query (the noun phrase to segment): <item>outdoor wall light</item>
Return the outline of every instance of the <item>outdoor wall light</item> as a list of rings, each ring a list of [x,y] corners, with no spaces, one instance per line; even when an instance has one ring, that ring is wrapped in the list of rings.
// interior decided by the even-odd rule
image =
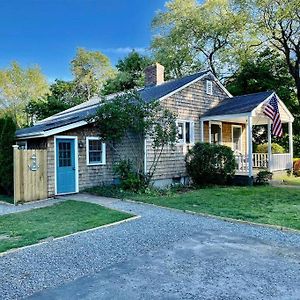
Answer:
[[[81,141],[78,142],[78,147],[81,148],[85,147],[84,146],[84,143]]]

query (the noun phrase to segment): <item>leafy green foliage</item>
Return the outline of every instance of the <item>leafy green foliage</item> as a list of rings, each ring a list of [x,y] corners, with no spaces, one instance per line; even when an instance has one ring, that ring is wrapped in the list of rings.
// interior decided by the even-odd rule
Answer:
[[[8,195],[13,195],[13,148],[15,136],[16,126],[14,119],[10,115],[5,115],[0,118],[0,193],[2,191]]]
[[[6,112],[10,113],[15,120],[18,126],[23,126],[27,124],[26,114],[24,110],[27,104],[32,100],[41,98],[49,92],[49,88],[45,78],[41,71],[39,67],[26,68],[22,68],[17,62],[13,62],[9,68],[4,70],[0,70],[0,107],[6,110]]]
[[[116,66],[118,71],[115,77],[107,80],[102,91],[102,94],[106,95],[131,89],[145,85],[144,84],[144,69],[152,63],[151,59],[146,56],[140,54],[134,50],[127,55],[124,59],[119,60]]]
[[[122,142],[125,137],[129,140],[125,143],[131,148],[127,150],[129,156],[134,152],[137,159],[135,163],[135,170],[139,175],[143,174],[143,157],[139,154],[140,150],[136,146],[136,140],[142,146],[146,135],[151,141],[152,147],[154,151],[154,158],[147,175],[148,183],[153,175],[162,152],[165,146],[170,145],[171,147],[175,144],[177,133],[175,116],[167,109],[161,106],[159,101],[155,101],[145,102],[136,91],[132,91],[117,96],[112,99],[104,100],[97,112],[89,121],[92,122],[97,129],[102,140],[107,143],[116,151],[115,145]]]
[[[285,149],[280,145],[276,143],[272,143],[271,147],[273,155],[274,154],[276,154],[285,153]],[[266,143],[262,144],[261,144],[257,146],[256,151],[258,153],[268,153],[268,144]]]
[[[158,13],[153,22],[153,28],[157,31],[151,46],[157,58],[162,59],[161,63],[165,64],[169,73],[181,76],[181,72],[189,72],[196,67],[203,65],[207,65],[215,75],[219,73],[228,58],[224,55],[227,50],[228,57],[228,51],[236,44],[242,44],[242,40],[246,19],[245,13],[241,10],[237,10],[232,1],[212,0],[201,3],[195,0],[174,0],[166,3],[166,11]],[[232,56],[230,60],[232,64]]]
[[[259,185],[265,185],[269,183],[269,182],[272,178],[273,173],[265,170],[264,170],[257,172],[257,176],[255,180],[255,183]]]
[[[130,190],[136,192],[140,190],[144,185],[144,179],[142,175],[137,173],[134,169],[130,160],[121,160],[115,164],[114,167],[114,171],[116,175],[118,175],[121,181],[121,188],[125,190]]]
[[[233,152],[229,147],[221,145],[210,144],[206,143],[196,143],[193,148],[189,150],[188,154],[186,156],[186,167],[188,175],[190,176],[194,184],[198,185],[213,184],[222,184],[226,183],[227,179],[233,176],[235,171],[235,160]]]
[[[86,100],[88,100],[95,95],[99,95],[104,83],[109,79],[114,77],[115,74],[110,61],[108,57],[98,51],[89,51],[82,48],[78,48],[75,58],[71,62],[71,66],[72,72],[74,76],[74,82],[79,93],[85,96]]]
[[[84,95],[78,94],[79,91],[77,89],[75,83],[71,81],[69,83],[68,81],[56,80],[50,87],[50,92],[47,96],[42,99],[37,99],[30,101],[26,108],[26,112],[31,120],[31,124],[36,120],[41,120],[48,117],[84,102],[86,100]]]

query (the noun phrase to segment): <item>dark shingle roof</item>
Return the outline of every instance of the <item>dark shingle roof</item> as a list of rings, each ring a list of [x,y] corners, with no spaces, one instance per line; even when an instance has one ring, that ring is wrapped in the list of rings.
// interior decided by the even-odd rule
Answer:
[[[32,127],[21,129],[16,132],[16,136],[20,138],[22,137],[26,138],[26,136],[38,136],[42,134],[47,131],[64,126],[81,121],[85,121],[87,117],[94,115],[99,105],[99,99],[93,99],[89,101],[57,114],[38,123]],[[144,101],[149,102],[153,100],[159,99],[188,84],[205,74],[209,72],[208,70],[206,71],[200,72],[178,79],[166,82],[160,85],[147,87],[139,90],[140,95]],[[113,95],[107,97],[113,97]]]
[[[250,112],[254,109],[274,92],[270,91],[266,91],[268,92],[263,92],[232,97],[233,98],[226,98],[217,106],[207,111],[203,116],[207,117],[208,116],[228,115],[233,114],[238,114]]]

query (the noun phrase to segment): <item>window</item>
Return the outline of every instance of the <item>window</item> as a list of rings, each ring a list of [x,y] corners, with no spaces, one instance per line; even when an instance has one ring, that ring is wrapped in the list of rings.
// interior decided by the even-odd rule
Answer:
[[[59,167],[69,167],[72,165],[71,158],[71,146],[70,142],[60,142],[59,145]]]
[[[211,130],[210,128],[211,134],[211,143],[216,144],[221,144],[221,125],[217,124],[211,124]]]
[[[213,93],[213,88],[212,81],[208,80],[206,80],[206,92],[208,95],[212,95]]]
[[[242,150],[242,127],[240,126],[233,126],[232,129],[232,137],[233,147],[233,151],[241,152]]]
[[[178,138],[178,142],[182,144],[187,144],[194,143],[194,123],[190,121],[178,121],[177,124]]]
[[[102,165],[106,164],[106,146],[105,144],[101,142],[100,138],[96,137],[87,137],[86,140],[87,161],[87,165]]]

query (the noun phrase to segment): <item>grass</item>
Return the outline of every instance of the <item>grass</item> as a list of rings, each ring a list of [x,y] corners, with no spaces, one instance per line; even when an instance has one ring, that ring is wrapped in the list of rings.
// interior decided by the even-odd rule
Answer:
[[[191,211],[198,213],[205,213],[218,216],[260,223],[282,226],[300,230],[300,194],[299,189],[285,188],[276,188],[269,186],[261,186],[259,187],[218,187],[206,188],[181,192],[179,191],[175,192],[169,191],[161,194],[157,193],[143,194],[123,193],[122,197],[119,190],[115,195],[116,197],[130,199],[162,206]],[[108,193],[111,198],[114,191],[108,191],[108,188],[97,188],[89,191],[95,194],[107,196]]]
[[[280,179],[282,179],[284,184],[289,185],[291,185],[300,186],[300,177],[290,176],[285,176]]]
[[[6,195],[0,194],[0,201],[6,202],[12,204],[14,204],[14,200],[13,197],[8,196]]]
[[[69,200],[48,207],[36,209],[30,211],[17,213],[6,215],[0,217],[0,253],[7,250],[37,243],[48,238],[54,238],[64,236],[73,233],[93,228],[123,220],[133,216],[132,215],[102,207],[102,206],[90,203]]]

